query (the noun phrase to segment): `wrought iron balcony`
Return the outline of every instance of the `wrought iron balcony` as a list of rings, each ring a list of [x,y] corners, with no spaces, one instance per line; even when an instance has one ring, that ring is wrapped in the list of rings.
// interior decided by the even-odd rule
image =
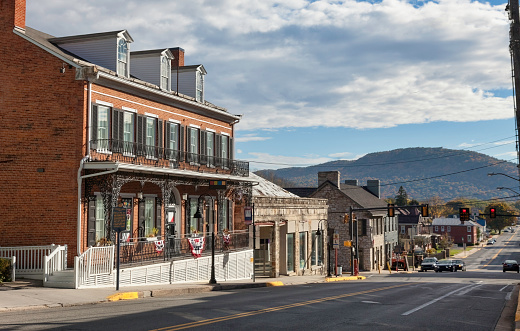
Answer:
[[[101,139],[97,140],[91,140],[91,150],[93,155],[93,160],[106,160],[160,167],[166,167],[174,169],[178,168],[182,165],[187,166],[194,166],[198,169],[202,165],[207,173],[211,169],[220,169],[229,170],[230,174],[245,177],[249,176],[249,163],[245,161],[241,161],[193,153],[154,146],[111,139]]]

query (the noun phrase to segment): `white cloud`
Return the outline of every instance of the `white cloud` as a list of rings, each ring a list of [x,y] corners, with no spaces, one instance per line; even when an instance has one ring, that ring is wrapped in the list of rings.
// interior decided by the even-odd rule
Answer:
[[[272,139],[271,137],[263,137],[257,136],[253,134],[247,134],[240,136],[236,136],[235,139],[236,142],[241,142],[260,141],[264,141]]]
[[[27,25],[57,36],[127,29],[135,40],[131,47],[135,50],[180,46],[186,50],[186,64],[203,63],[207,71],[205,91],[208,100],[236,114],[245,114],[237,130],[269,129],[274,130],[285,127],[349,127],[362,129],[391,127],[403,124],[448,121],[462,122],[512,118],[513,114],[513,99],[492,96],[489,91],[510,88],[509,24],[504,7],[463,0],[442,0],[415,7],[407,1],[385,0],[375,3],[337,0],[305,1],[196,0],[179,2],[162,0],[95,0],[87,2],[76,0],[27,0]],[[244,142],[264,137],[242,137]]]
[[[327,155],[330,157],[335,159],[348,160],[356,160],[366,155],[367,154],[354,155],[350,152],[340,152],[338,153],[334,153]]]

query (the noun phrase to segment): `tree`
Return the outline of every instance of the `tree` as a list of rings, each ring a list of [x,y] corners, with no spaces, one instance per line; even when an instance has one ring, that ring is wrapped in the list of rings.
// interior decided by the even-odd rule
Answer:
[[[445,204],[444,200],[437,196],[435,196],[429,199],[428,198],[429,212],[431,218],[439,218],[444,216],[448,216],[448,209]]]
[[[486,219],[488,227],[497,231],[501,232],[504,227],[514,225],[517,219],[514,215],[519,212],[515,210],[508,204],[503,202],[498,203],[492,203],[488,205],[485,209]],[[494,207],[496,210],[497,217],[492,219],[489,217],[491,207]],[[512,215],[510,216],[497,216],[499,215]]]
[[[408,205],[408,196],[405,189],[401,185],[396,196],[395,197],[395,204],[398,206],[404,206]]]
[[[447,234],[442,234],[438,242],[438,249],[443,250],[452,246],[453,242],[450,239]]]

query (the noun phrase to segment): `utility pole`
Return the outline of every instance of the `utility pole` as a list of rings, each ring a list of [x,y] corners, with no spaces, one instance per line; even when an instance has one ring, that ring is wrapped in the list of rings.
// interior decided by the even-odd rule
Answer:
[[[520,37],[519,4],[518,0],[509,0],[506,10],[509,12],[510,26],[510,49],[513,80],[514,102],[514,108],[516,123],[516,146],[518,158],[518,165],[520,165],[520,153],[519,138],[520,118],[520,114],[517,107],[520,103],[520,96],[517,92],[520,88]],[[518,168],[519,174],[520,177],[520,168]]]

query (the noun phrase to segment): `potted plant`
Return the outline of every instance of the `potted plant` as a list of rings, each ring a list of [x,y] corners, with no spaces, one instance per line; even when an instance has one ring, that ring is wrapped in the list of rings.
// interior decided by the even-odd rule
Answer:
[[[157,239],[158,230],[155,226],[154,229],[153,227],[151,231],[147,236],[147,241],[156,241]]]

